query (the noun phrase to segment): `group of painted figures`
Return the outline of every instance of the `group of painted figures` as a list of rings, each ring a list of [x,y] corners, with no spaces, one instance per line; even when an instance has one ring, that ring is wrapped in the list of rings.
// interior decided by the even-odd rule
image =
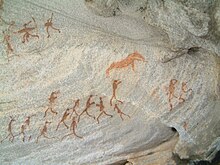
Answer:
[[[10,55],[14,53],[14,48],[12,42],[12,34],[15,35],[15,34],[22,35],[22,43],[30,42],[29,41],[30,37],[39,39],[40,38],[38,34],[37,33],[37,24],[34,18],[32,16],[32,20],[28,22],[23,24],[23,27],[19,30],[13,32],[12,29],[15,25],[15,22],[13,21],[10,23],[7,29],[8,30],[3,31],[3,39],[2,43],[5,44],[6,48],[6,52],[8,60],[8,62],[11,56]],[[61,32],[60,29],[54,27],[53,22],[53,12],[51,16],[47,21],[46,21],[44,25],[46,33],[47,33],[47,38],[51,37],[50,36],[49,29],[51,29],[59,32],[59,33]]]
[[[79,136],[76,132],[77,125],[80,121],[81,118],[84,114],[100,123],[100,117],[104,115],[109,117],[113,117],[112,115],[107,113],[105,109],[105,106],[103,102],[103,97],[99,97],[99,102],[98,104],[91,100],[97,95],[90,95],[86,102],[84,110],[80,113],[75,109],[78,109],[80,104],[80,99],[75,100],[72,108],[67,108],[63,114],[61,119],[56,128],[56,132],[62,123],[67,129],[70,129],[70,133],[62,137],[61,140],[71,135],[74,135],[79,138],[82,138],[82,136]],[[192,89],[187,89],[187,83],[182,81],[181,91],[180,95],[176,97],[175,91],[178,80],[174,79],[171,79],[168,86],[166,90],[167,91],[169,107],[170,107],[170,111],[173,110],[173,105],[172,100],[177,99],[181,103],[185,102],[186,93],[191,92],[192,94]],[[125,58],[120,61],[112,63],[106,70],[106,76],[109,77],[110,71],[114,69],[118,69],[126,67],[130,65],[132,66],[132,70],[134,71],[135,61],[141,61],[146,62],[143,56],[136,51],[134,53],[130,54]],[[30,118],[36,115],[32,115],[27,117],[23,123],[20,128],[20,133],[16,135],[13,134],[12,129],[12,123],[16,121],[11,115],[10,117],[10,121],[8,125],[8,135],[4,139],[0,141],[1,142],[8,138],[12,143],[16,136],[22,136],[23,143],[27,137],[29,142],[32,136],[26,137],[25,131],[30,125]],[[112,96],[110,100],[110,105],[119,115],[123,121],[123,115],[129,118],[131,117],[126,114],[119,108],[119,104],[123,104],[123,102],[117,98],[116,92],[118,88],[118,85],[122,83],[120,80],[113,80],[112,85]],[[54,107],[60,91],[59,90],[51,93],[49,99],[49,104],[48,108],[44,111],[44,118],[46,118],[47,114],[50,112],[55,115],[59,114],[56,112]],[[36,142],[38,143],[39,139],[42,137],[49,139],[56,138],[54,137],[49,137],[47,134],[48,125],[52,122],[46,120],[43,126],[40,130],[40,134],[37,137]],[[92,106],[94,105],[99,108],[99,114],[97,118],[89,113],[88,111]],[[71,123],[69,127],[65,121],[71,118]],[[183,127],[186,129],[188,124],[185,122]]]
[[[97,95],[90,95],[86,102],[85,107],[81,113],[78,112],[79,107],[80,103],[80,99],[75,100],[72,108],[67,108],[64,112],[60,120],[57,125],[56,130],[57,131],[62,123],[70,132],[69,134],[62,136],[61,140],[69,136],[74,135],[79,138],[84,138],[77,134],[76,131],[77,126],[81,118],[84,114],[100,123],[100,117],[104,115],[110,117],[114,116],[106,112],[105,106],[103,101],[103,97],[99,96],[99,102],[98,104],[91,100]],[[110,65],[106,70],[106,77],[109,77],[112,70],[115,69],[125,68],[131,66],[133,71],[135,71],[135,61],[147,62],[142,54],[136,51],[130,54],[125,58],[119,61],[114,62],[110,64]],[[181,91],[180,95],[176,97],[175,93],[176,87],[179,81],[175,79],[171,79],[167,88],[166,93],[168,97],[168,100],[170,111],[173,110],[173,99],[177,99],[181,103],[185,102],[186,93],[191,92],[192,94],[192,89],[187,89],[187,83],[182,81]],[[59,90],[51,93],[49,99],[48,97],[49,103],[48,107],[44,113],[44,120],[45,118],[44,124],[40,130],[38,137],[37,135],[36,144],[42,136],[43,137],[48,139],[52,139],[56,137],[49,137],[47,134],[49,124],[51,124],[51,121],[46,120],[47,114],[50,112],[55,115],[59,114],[54,107],[60,91]],[[21,136],[23,142],[32,140],[32,136],[30,134],[27,138],[26,134],[26,130],[30,127],[30,121],[32,117],[37,115],[32,115],[27,117],[26,117],[23,123],[20,128],[20,132],[15,135],[12,129],[12,124],[17,120],[10,115],[10,120],[8,126],[8,132],[7,136],[0,141],[2,143],[4,140],[9,139],[9,141],[13,142],[15,137]],[[110,105],[119,115],[122,120],[124,120],[123,116],[131,117],[124,113],[119,106],[124,103],[117,98],[116,92],[118,87],[122,82],[121,80],[113,80],[112,85],[112,96],[110,100]],[[22,39],[22,43],[28,42],[30,37],[39,38],[39,34],[34,34],[33,31],[36,30],[37,26],[35,19],[32,17],[33,22],[30,21],[24,24],[22,29],[12,33],[17,34],[21,34],[23,35]],[[8,55],[14,51],[11,44],[10,34],[9,36],[10,28],[15,24],[12,22],[8,29],[8,32],[3,31],[4,38],[3,42],[5,42],[7,49],[7,53]],[[49,28],[60,32],[60,30],[54,27],[52,22],[53,14],[51,16],[44,25],[46,29],[48,39],[50,37]],[[99,115],[96,117],[90,114],[89,111],[93,105],[99,109]],[[66,121],[70,119],[70,126],[66,125]],[[188,123],[184,123],[184,128],[186,129]],[[30,26],[31,22],[35,24],[34,26]]]
[[[99,125],[100,121],[100,117],[104,115],[108,116],[109,117],[113,117],[113,115],[107,113],[105,107],[103,100],[103,97],[99,97],[99,103],[95,103],[95,102],[91,100],[97,95],[90,95],[86,102],[86,104],[84,109],[81,113],[77,112],[79,108],[80,104],[80,99],[75,100],[72,108],[67,108],[64,112],[61,119],[60,120],[57,125],[56,130],[57,131],[62,123],[66,128],[70,130],[70,133],[62,137],[61,140],[71,135],[74,135],[79,138],[82,138],[82,136],[79,136],[76,132],[77,125],[80,121],[81,118],[84,114],[94,119],[95,121],[96,119]],[[30,125],[30,119],[37,115],[32,115],[27,117],[22,125],[21,125],[19,133],[15,135],[12,130],[12,125],[16,120],[11,115],[10,117],[10,121],[8,125],[8,134],[5,138],[0,141],[2,143],[4,140],[9,139],[9,141],[13,142],[15,137],[20,136],[22,136],[22,140],[23,142],[28,141],[30,141],[32,137],[31,136],[27,137],[25,132]],[[123,116],[128,116],[126,117],[130,118],[130,116],[126,114],[119,108],[119,104],[123,104],[123,102],[122,101],[117,99],[116,95],[116,91],[121,81],[117,80],[114,80],[112,85],[113,87],[113,91],[112,96],[110,100],[110,104],[113,108],[119,115],[122,120],[124,120]],[[60,92],[59,90],[57,91],[53,91],[48,99],[49,103],[48,107],[45,111],[44,114],[44,118],[45,120],[49,112],[55,115],[59,114],[58,113],[55,109],[56,100],[58,99],[58,96]],[[38,143],[39,139],[42,137],[49,139],[52,139],[56,137],[50,137],[47,135],[48,125],[53,122],[46,120],[43,126],[40,130],[40,132],[38,136],[37,135],[36,143]],[[89,111],[90,109],[93,105],[99,109],[99,115],[96,117],[90,114]],[[71,122],[70,126],[67,125],[66,122],[70,118]]]

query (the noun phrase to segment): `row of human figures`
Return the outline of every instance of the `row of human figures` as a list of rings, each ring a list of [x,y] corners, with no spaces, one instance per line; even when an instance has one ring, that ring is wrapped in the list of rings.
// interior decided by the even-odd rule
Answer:
[[[62,117],[58,123],[56,128],[56,132],[62,123],[66,128],[70,130],[69,134],[63,136],[61,139],[62,140],[67,137],[73,135],[79,138],[84,138],[77,134],[76,131],[77,126],[82,116],[85,115],[96,120],[99,125],[101,116],[113,117],[113,115],[106,112],[105,106],[103,101],[103,97],[99,96],[99,103],[95,103],[92,99],[97,95],[90,95],[86,102],[85,107],[82,112],[79,112],[80,99],[75,100],[72,108],[67,108],[62,115]],[[182,82],[181,88],[181,92],[179,96],[176,96],[175,92],[176,90],[176,86],[179,81],[175,79],[171,79],[168,87],[167,88],[168,101],[170,109],[170,111],[173,110],[173,102],[172,104],[173,99],[177,99],[181,103],[185,102],[186,93],[190,92],[192,95],[192,89],[187,89],[187,82]],[[5,138],[0,141],[2,143],[5,139],[9,138],[10,141],[13,142],[15,137],[22,136],[22,140],[23,142],[31,140],[32,136],[27,137],[25,132],[30,125],[30,119],[37,115],[29,115],[24,121],[20,128],[20,132],[16,135],[12,132],[12,123],[16,121],[11,115],[10,117],[10,121],[8,125],[8,134]],[[124,120],[123,116],[130,118],[130,116],[126,114],[120,109],[119,104],[123,104],[123,102],[117,98],[116,92],[118,85],[122,82],[119,80],[114,80],[112,84],[112,96],[109,103],[112,108],[117,112],[122,120]],[[61,91],[53,91],[48,99],[49,104],[47,109],[45,110],[43,119],[44,118],[45,120],[49,112],[54,115],[56,115],[59,113],[55,109],[55,105],[59,95]],[[48,125],[53,122],[46,120],[43,126],[40,130],[38,137],[37,135],[36,143],[38,143],[39,139],[42,137],[49,139],[57,138],[55,137],[50,137],[47,135]],[[99,110],[99,115],[96,117],[88,112],[94,104]],[[69,118],[72,121],[69,127],[66,122]],[[186,121],[183,126],[186,131],[187,125]]]
[[[103,98],[105,98],[103,96],[99,96],[99,103],[95,103],[95,101],[91,101],[94,99],[92,98],[98,97],[95,95],[89,95],[84,108],[82,112],[79,112],[80,106],[80,99],[78,99],[74,100],[74,102],[73,107],[69,108],[68,108],[63,112],[62,116],[57,125],[56,130],[57,131],[61,125],[62,123],[68,130],[69,128],[70,133],[62,137],[61,140],[62,140],[67,137],[73,135],[79,138],[83,138],[83,137],[77,134],[76,131],[77,126],[83,116],[86,115],[91,118],[97,121],[98,125],[100,123],[100,119],[102,116],[106,116],[112,118],[113,116],[114,115],[108,113],[104,104]],[[37,144],[39,140],[42,136],[43,137],[47,139],[53,139],[57,137],[50,137],[47,135],[48,127],[52,122],[47,120],[48,113],[51,113],[52,115],[56,115],[59,113],[55,110],[55,106],[60,92],[59,90],[57,91],[53,91],[50,95],[48,99],[49,104],[44,113],[43,119],[44,117],[45,121],[45,122],[40,131],[39,135],[37,137],[36,142]],[[8,132],[7,136],[0,141],[2,143],[4,140],[9,139],[9,141],[13,142],[15,137],[20,136],[22,136],[22,140],[23,142],[31,140],[32,136],[27,137],[26,134],[26,130],[31,127],[30,126],[30,122],[31,118],[37,116],[35,115],[31,115],[27,117],[26,118],[20,128],[20,132],[19,133],[15,135],[12,130],[12,124],[17,120],[11,116],[10,115],[10,120],[8,126]],[[109,102],[110,106],[114,108],[112,109],[118,113],[122,121],[125,119],[122,117],[126,117],[130,118],[130,116],[122,111],[120,107],[120,106],[124,102],[118,99],[117,100],[116,91],[118,87],[118,85],[122,82],[119,80],[114,80],[112,85],[113,89],[112,96]],[[89,112],[89,111],[92,107],[93,106],[97,107],[99,111],[99,115],[96,117]],[[70,125],[67,124],[67,122],[70,118]]]
[[[34,38],[39,39],[40,37],[37,33],[38,29],[37,31],[38,26],[33,16],[32,19],[32,20],[27,22],[23,24],[23,26],[20,30],[14,31],[12,31],[12,29],[15,25],[15,22],[13,21],[10,23],[9,24],[8,28],[2,32],[3,34],[3,39],[2,43],[5,44],[6,48],[6,52],[8,60],[8,62],[11,56],[10,55],[14,53],[14,47],[12,41],[12,34],[13,36],[16,34],[22,35],[22,43],[26,43],[29,42],[30,38]],[[54,27],[53,22],[53,13],[52,13],[50,18],[44,23],[45,30],[47,34],[47,38],[50,38],[50,30],[56,31],[60,33],[61,32],[59,28]],[[2,19],[1,19],[2,21],[4,20]]]
[[[185,98],[188,92],[189,93],[190,93],[191,96],[193,91],[190,87],[190,89],[188,89],[187,84],[187,82],[182,82],[181,85],[180,94],[178,96],[175,94],[177,83],[178,85],[178,80],[174,79],[171,79],[169,85],[169,87],[167,89],[167,93],[166,93],[168,96],[168,100],[170,108],[170,111],[174,110],[173,109],[173,105],[172,100],[177,99],[179,103],[184,103],[186,100],[186,98]]]
[[[57,126],[56,130],[58,130],[60,124],[64,124],[66,128],[70,129],[71,133],[64,136],[62,139],[73,134],[79,138],[83,138],[76,134],[76,129],[77,125],[80,121],[80,119],[85,113],[89,117],[96,119],[98,123],[101,116],[105,115],[112,118],[112,115],[107,113],[103,101],[103,97],[99,97],[99,104],[97,104],[91,99],[95,96],[90,95],[86,103],[85,109],[80,113],[77,112],[76,109],[79,108],[79,104],[80,100],[79,99],[75,100],[73,108],[67,108],[64,113],[60,121]],[[188,92],[192,93],[192,89],[187,89],[187,82],[182,82],[181,91],[178,97],[175,93],[177,84],[178,84],[178,80],[174,79],[171,79],[168,86],[166,90],[166,94],[168,97],[168,101],[171,112],[173,109],[173,100],[176,99],[181,103],[185,102],[185,98]],[[135,52],[130,54],[125,58],[119,61],[113,62],[106,70],[106,76],[109,77],[110,73],[113,69],[118,69],[127,67],[131,66],[133,71],[135,71],[135,61],[140,61],[147,62],[143,56],[139,52],[135,51]],[[112,96],[110,100],[110,104],[117,112],[120,116],[123,121],[123,115],[130,118],[130,116],[126,114],[120,109],[119,104],[123,104],[123,102],[117,98],[116,92],[120,83],[121,85],[121,80],[113,80],[112,85]],[[21,130],[19,134],[14,136],[12,132],[12,124],[15,120],[12,116],[8,126],[8,131],[9,133],[1,142],[9,137],[9,140],[13,141],[14,137],[19,135],[23,135],[23,141],[25,141],[25,131],[30,123],[30,115],[21,126]],[[48,97],[49,104],[48,108],[44,111],[44,118],[46,118],[48,112],[57,115],[58,112],[55,111],[54,107],[60,91],[55,91],[51,93],[49,99]],[[45,123],[41,130],[39,135],[37,138],[37,143],[39,139],[41,137],[49,138],[47,135],[47,128],[51,121],[45,121]],[[98,107],[100,112],[97,118],[88,112],[92,105]],[[64,122],[69,118],[71,118],[71,125],[69,126]],[[72,115],[75,114],[75,116]],[[28,138],[31,139],[31,137]]]

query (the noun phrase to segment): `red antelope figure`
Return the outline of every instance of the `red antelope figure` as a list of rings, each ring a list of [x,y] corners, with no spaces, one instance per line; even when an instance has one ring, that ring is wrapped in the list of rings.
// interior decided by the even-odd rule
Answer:
[[[117,62],[113,62],[107,69],[106,72],[106,76],[108,77],[110,73],[110,70],[115,69],[117,69],[127,67],[130,65],[132,66],[132,70],[134,71],[134,64],[135,66],[134,62],[136,61],[140,61],[147,62],[143,56],[143,54],[142,56],[139,52],[135,51],[134,53],[130,54],[124,59],[121,59],[123,60]]]

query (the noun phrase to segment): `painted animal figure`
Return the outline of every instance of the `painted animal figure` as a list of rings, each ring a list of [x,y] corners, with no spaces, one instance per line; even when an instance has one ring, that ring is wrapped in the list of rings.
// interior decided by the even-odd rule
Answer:
[[[121,60],[122,61],[114,62],[107,68],[106,72],[106,76],[108,77],[110,73],[111,70],[114,69],[124,68],[129,66],[130,64],[132,67],[133,72],[134,70],[135,65],[134,62],[136,61],[140,61],[147,62],[143,56],[143,54],[142,56],[139,52],[135,51],[134,53],[129,54],[126,58]]]

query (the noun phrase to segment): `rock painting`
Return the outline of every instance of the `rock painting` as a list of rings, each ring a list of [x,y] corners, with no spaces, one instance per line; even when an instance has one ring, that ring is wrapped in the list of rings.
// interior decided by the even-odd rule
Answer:
[[[172,100],[176,98],[179,102],[180,103],[186,102],[185,101],[186,97],[185,95],[189,92],[191,92],[192,95],[192,89],[187,89],[187,84],[186,82],[182,82],[181,91],[178,97],[175,92],[176,92],[177,89],[175,88],[177,88],[178,80],[174,79],[171,79],[169,85],[169,87],[167,89],[167,93],[166,93],[168,96],[168,101],[170,109],[171,112],[173,109],[173,104]]]
[[[29,38],[31,37],[40,39],[39,38],[39,35],[35,34],[33,34],[33,31],[37,29],[37,25],[35,20],[32,16],[32,20],[34,21],[30,21],[24,24],[23,23],[23,28],[19,30],[17,32],[13,32],[16,34],[20,34],[24,35],[22,37],[22,43],[29,42]],[[33,23],[35,25],[31,26],[29,26]]]
[[[15,35],[20,35],[22,36],[22,43],[28,43],[30,40],[30,38],[34,38],[39,39],[41,35],[37,34],[38,28],[38,26],[34,17],[31,17],[32,20],[29,21],[23,24],[23,27],[19,30],[12,32],[11,28],[14,26],[15,26],[15,22],[13,20],[9,25],[9,27],[5,30],[3,32],[3,40],[4,41],[0,42],[6,45],[6,52],[8,60],[9,62],[9,55],[13,53],[15,54],[14,52],[15,48],[13,46],[12,41],[12,37],[15,37]],[[53,13],[52,13],[50,18],[44,24],[45,30],[46,28],[47,38],[50,38],[51,36],[49,30],[50,29],[57,31],[60,33],[61,33],[60,29],[54,27],[53,22]],[[12,35],[13,33],[14,35]]]
[[[53,14],[52,12],[51,16],[44,25],[46,29],[47,34],[47,38],[51,37],[50,36],[49,29],[50,28],[54,30],[59,32],[60,33],[61,32],[60,29],[56,28],[53,26],[53,21],[52,23],[53,19]]]
[[[12,131],[12,123],[16,121],[11,115],[10,117],[10,121],[8,125],[8,134],[5,138],[0,141],[1,144],[5,139],[9,138],[10,141],[13,142],[15,137],[15,136]]]
[[[129,54],[126,58],[121,60],[117,62],[113,62],[107,69],[106,72],[106,76],[109,77],[110,71],[114,69],[118,69],[127,67],[131,65],[132,66],[132,70],[135,71],[135,61],[138,61],[147,62],[144,57],[144,56],[139,53],[140,52],[134,51],[134,53]]]
[[[49,103],[49,105],[45,112],[44,117],[44,119],[47,115],[48,110],[49,111],[54,114],[57,115],[58,114],[54,109],[55,100],[57,99],[58,95],[60,92],[59,90],[57,91],[52,92],[49,98],[48,97]]]

